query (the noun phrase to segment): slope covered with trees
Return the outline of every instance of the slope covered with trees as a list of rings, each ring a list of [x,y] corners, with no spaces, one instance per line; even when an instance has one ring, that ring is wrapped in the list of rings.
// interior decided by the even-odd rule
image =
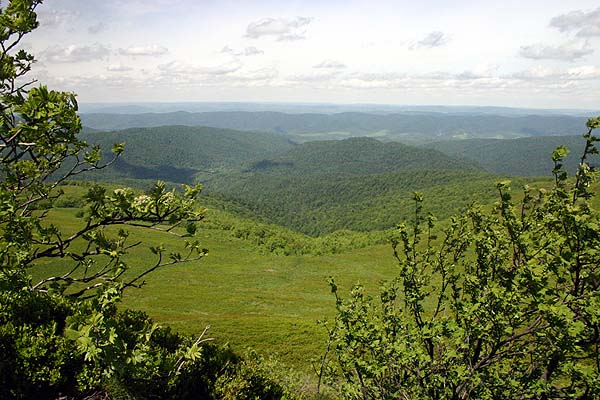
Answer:
[[[431,207],[443,217],[466,205],[476,196],[479,201],[488,202],[494,196],[493,181],[498,177],[478,170],[470,163],[449,157],[435,150],[418,148],[397,143],[385,143],[369,138],[354,138],[338,141],[309,142],[298,146],[278,157],[253,163],[244,172],[215,176],[205,181],[206,192],[241,205],[266,220],[312,235],[319,235],[342,229],[362,231],[388,229],[410,214],[410,193],[415,190],[426,191],[432,198]]]
[[[320,235],[342,229],[362,231],[387,229],[395,226],[397,222],[412,215],[411,193],[416,190],[426,192],[431,199],[427,209],[435,212],[442,217],[448,217],[459,209],[468,206],[474,199],[487,204],[495,199],[494,182],[499,176],[481,172],[423,170],[397,173],[370,175],[341,175],[315,174],[307,176],[274,174],[270,173],[232,175],[207,183],[205,192],[241,205],[263,219],[311,235]]]
[[[82,139],[91,144],[107,148],[113,143],[124,143],[128,151],[113,165],[94,177],[107,180],[121,178],[144,179],[160,179],[173,182],[193,183],[197,174],[210,174],[239,168],[242,164],[289,150],[295,145],[283,136],[270,133],[239,131],[206,127],[191,127],[178,125],[152,128],[134,128],[116,132],[87,131],[82,134]]]
[[[425,148],[419,148],[395,142],[384,143],[375,139],[362,137],[363,138],[352,138],[338,141],[320,141],[308,142],[293,148],[280,156],[255,163],[248,168],[246,172],[269,172],[282,175],[291,174],[296,175],[319,174],[362,175],[378,174],[411,170],[469,170],[476,169],[475,165],[446,155],[438,151]]]
[[[564,169],[573,175],[577,171],[579,160],[577,156],[583,151],[585,143],[580,136],[542,136],[538,137],[510,139],[471,139],[428,143],[425,147],[438,150],[450,156],[470,160],[488,171],[503,174],[523,176],[535,176],[550,175],[553,168],[553,164],[551,156],[553,150],[557,147],[562,145],[570,149],[571,153],[564,161]],[[598,165],[599,160],[598,156],[591,154],[588,161],[593,165]]]

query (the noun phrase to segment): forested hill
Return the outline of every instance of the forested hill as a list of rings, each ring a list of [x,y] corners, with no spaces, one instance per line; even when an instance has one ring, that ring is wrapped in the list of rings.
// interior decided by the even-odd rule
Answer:
[[[305,143],[294,147],[281,156],[271,159],[265,159],[251,165],[245,172],[265,172],[296,175],[309,175],[322,174],[359,175],[378,174],[411,170],[470,170],[478,168],[475,163],[461,160],[444,154],[436,150],[411,146],[396,142],[385,143],[371,138],[360,137],[336,141],[318,141]]]
[[[487,137],[504,138],[549,135],[574,135],[585,125],[586,118],[561,115],[535,115],[523,116],[452,114],[429,112],[409,112],[389,114],[373,114],[350,112],[331,114],[289,114],[277,112],[205,112],[199,113],[174,112],[168,113],[122,114],[82,114],[83,124],[94,129],[115,130],[136,127],[149,127],[169,125],[204,126],[241,130],[263,131],[297,136],[301,140],[312,140],[316,134],[330,134],[334,138],[357,136],[377,136],[393,139],[407,138],[429,140],[433,138],[468,138]]]
[[[278,134],[259,132],[246,132],[208,127],[163,126],[150,128],[134,128],[116,132],[86,131],[82,134],[82,138],[91,144],[99,144],[104,149],[110,149],[114,143],[126,143],[126,150],[116,165],[104,171],[97,171],[104,177],[125,177],[137,179],[161,179],[174,182],[191,182],[197,172],[210,173],[232,169],[239,169],[240,165],[287,151],[295,145],[286,138]]]
[[[234,209],[244,210],[245,215],[271,222],[313,235],[319,235],[342,229],[367,231],[391,228],[414,211],[411,198],[413,191],[425,191],[428,209],[444,217],[472,201],[474,194],[483,203],[495,197],[494,181],[496,176],[481,172],[473,162],[460,160],[433,149],[421,148],[393,142],[386,143],[370,138],[361,138],[293,144],[284,136],[272,133],[246,132],[203,127],[166,126],[154,128],[137,128],[114,132],[87,131],[82,135],[86,141],[108,148],[115,142],[126,142],[126,149],[122,159],[115,165],[87,176],[87,178],[114,181],[120,179],[160,179],[172,182],[194,183],[198,180],[205,184],[205,193],[215,195]]]
[[[473,139],[430,143],[425,146],[430,149],[435,149],[453,157],[458,157],[471,160],[490,172],[505,174],[525,176],[535,176],[550,175],[554,166],[551,156],[553,151],[557,146],[564,145],[571,151],[564,161],[565,170],[572,174],[577,171],[579,160],[585,146],[585,140],[580,136],[550,136],[530,138],[521,138],[510,140],[484,139]],[[592,165],[600,165],[600,159],[599,155],[590,155],[590,161]]]
[[[264,173],[221,176],[207,183],[205,191],[238,205],[264,220],[308,234],[316,236],[344,229],[359,231],[383,230],[394,227],[400,222],[414,217],[413,192],[419,191],[425,194],[425,209],[432,212],[441,219],[446,218],[475,201],[486,204],[497,200],[496,180],[503,179],[499,176],[476,171],[427,170],[419,171],[414,170],[395,173],[368,175],[288,175]],[[516,188],[520,187],[522,180],[513,179]]]
[[[428,209],[443,217],[447,217],[476,198],[485,203],[496,196],[494,182],[498,176],[481,172],[471,163],[458,160],[431,149],[422,149],[397,143],[385,143],[369,138],[354,138],[338,141],[311,142],[296,146],[281,156],[258,161],[239,173],[217,174],[204,181],[207,192],[239,205],[265,220],[311,235],[319,235],[342,229],[365,231],[391,228],[404,218],[408,218],[415,212],[412,197],[413,191],[423,191],[427,198]]]

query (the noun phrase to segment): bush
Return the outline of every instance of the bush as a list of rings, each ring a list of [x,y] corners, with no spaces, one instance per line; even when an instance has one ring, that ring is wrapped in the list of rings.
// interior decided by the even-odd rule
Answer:
[[[341,299],[333,279],[330,284],[336,297],[337,315],[334,326],[329,328],[331,352],[336,362],[329,364],[329,378],[341,397],[349,399],[499,399],[600,398],[600,214],[591,206],[592,184],[598,175],[586,163],[587,155],[597,153],[593,131],[600,126],[600,118],[588,121],[587,143],[576,178],[569,180],[561,164],[568,151],[561,146],[553,152],[555,184],[551,190],[525,188],[523,200],[515,206],[507,182],[498,182],[499,201],[490,212],[476,205],[463,215],[454,218],[438,237],[433,215],[422,215],[422,194],[415,193],[415,218],[410,227],[399,225],[393,251],[399,263],[399,277],[383,285],[377,302],[366,295],[360,285],[354,288],[347,299]]]

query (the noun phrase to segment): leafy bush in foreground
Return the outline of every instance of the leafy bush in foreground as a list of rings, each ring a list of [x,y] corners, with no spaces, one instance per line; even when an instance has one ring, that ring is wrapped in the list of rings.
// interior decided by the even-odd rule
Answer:
[[[588,120],[585,151],[574,181],[568,179],[561,162],[567,153],[566,147],[559,147],[553,152],[555,184],[551,190],[534,191],[526,187],[523,201],[517,205],[513,203],[508,182],[497,183],[500,200],[491,212],[475,206],[463,215],[456,217],[438,238],[434,233],[435,218],[422,212],[422,194],[415,193],[416,214],[411,226],[400,225],[393,245],[399,265],[399,276],[383,285],[377,302],[366,295],[360,285],[354,288],[347,299],[342,299],[333,280],[331,286],[337,300],[337,318],[329,330],[333,362],[328,364],[329,377],[341,396],[348,399],[499,399],[600,398],[600,214],[591,206],[592,190],[590,186],[597,176],[586,162],[588,154],[597,154],[593,130],[600,127],[600,118]]]

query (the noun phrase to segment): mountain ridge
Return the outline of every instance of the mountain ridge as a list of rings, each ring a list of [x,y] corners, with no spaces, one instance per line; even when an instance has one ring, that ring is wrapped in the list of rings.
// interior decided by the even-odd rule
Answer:
[[[182,111],[166,113],[121,114],[81,114],[84,125],[94,129],[105,130],[118,130],[136,127],[155,127],[169,125],[204,126],[235,130],[268,132],[291,136],[300,141],[357,136],[377,136],[390,140],[410,139],[431,141],[433,139],[450,138],[493,137],[502,138],[523,137],[547,135],[564,135],[577,133],[586,122],[586,118],[562,115],[505,116],[488,114],[474,115],[467,114],[421,113],[372,114],[355,112],[328,114],[309,113],[291,114],[269,111],[251,112],[237,111],[191,113]]]

